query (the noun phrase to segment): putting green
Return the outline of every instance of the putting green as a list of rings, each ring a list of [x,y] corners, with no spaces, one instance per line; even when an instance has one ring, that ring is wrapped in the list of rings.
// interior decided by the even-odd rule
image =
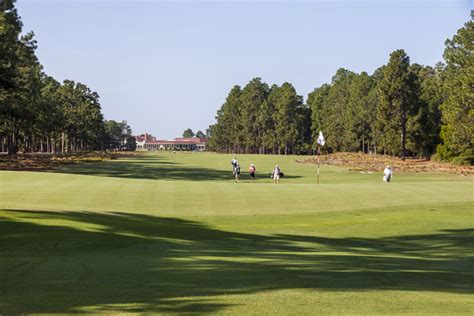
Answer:
[[[52,172],[24,172],[0,171],[0,314],[35,313],[104,313],[108,312],[165,313],[205,312],[231,314],[470,314],[474,308],[474,178],[437,173],[419,174],[395,174],[392,184],[381,183],[382,173],[351,172],[341,167],[321,166],[321,184],[316,185],[315,166],[297,163],[295,156],[237,155],[244,172],[252,162],[257,166],[257,180],[252,182],[245,171],[239,184],[232,180],[230,160],[233,156],[208,153],[158,153],[141,157],[66,166]],[[273,184],[268,174],[277,163],[285,174],[280,184]]]

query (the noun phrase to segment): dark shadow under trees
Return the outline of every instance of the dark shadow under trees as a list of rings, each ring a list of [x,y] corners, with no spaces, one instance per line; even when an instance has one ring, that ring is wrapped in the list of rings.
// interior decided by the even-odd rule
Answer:
[[[95,305],[110,311],[118,304],[137,304],[137,308],[125,309],[130,312],[208,312],[217,311],[226,307],[207,297],[228,294],[242,294],[281,289],[320,289],[333,291],[356,290],[399,290],[438,291],[470,294],[474,292],[473,263],[474,229],[444,230],[434,234],[378,238],[333,238],[298,235],[263,235],[239,233],[215,229],[198,222],[169,218],[123,213],[3,211],[14,216],[15,220],[0,215],[0,313],[75,313],[81,307]],[[55,221],[58,226],[46,225],[49,221]]]

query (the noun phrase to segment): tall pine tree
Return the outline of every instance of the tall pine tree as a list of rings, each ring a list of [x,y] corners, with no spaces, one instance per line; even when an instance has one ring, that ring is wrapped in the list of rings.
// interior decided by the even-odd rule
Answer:
[[[413,80],[412,75],[409,70],[410,62],[408,55],[402,50],[397,50],[390,54],[389,62],[383,69],[383,77],[378,86],[380,101],[378,104],[375,126],[380,136],[379,141],[379,145],[387,152],[393,155],[400,154],[403,160],[406,155],[407,123],[409,113],[413,104]]]
[[[453,38],[446,41],[446,47],[444,55],[447,64],[445,85],[449,94],[445,102],[441,105],[442,117],[441,137],[444,143],[436,150],[441,159],[452,160],[458,163],[474,164],[474,112],[473,108],[474,102],[474,21],[469,21],[457,33]]]

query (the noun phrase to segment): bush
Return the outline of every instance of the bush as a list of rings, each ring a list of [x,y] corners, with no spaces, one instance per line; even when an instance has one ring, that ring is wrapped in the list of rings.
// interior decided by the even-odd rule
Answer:
[[[458,165],[474,165],[474,158],[472,154],[468,154],[470,155],[463,155],[456,157],[451,160],[452,163]]]
[[[456,155],[448,150],[444,144],[440,144],[437,146],[436,153],[432,157],[432,159],[439,162],[441,161],[450,162],[454,164],[461,165],[474,165],[474,149],[471,149],[458,155]]]

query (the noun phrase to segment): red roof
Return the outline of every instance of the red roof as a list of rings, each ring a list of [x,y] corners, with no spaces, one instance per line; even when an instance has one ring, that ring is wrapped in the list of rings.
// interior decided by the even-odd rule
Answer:
[[[183,143],[181,142],[188,143],[193,143],[195,144],[208,142],[206,138],[196,138],[192,137],[194,138],[175,138],[173,141]]]
[[[145,143],[150,144],[172,144],[176,143],[174,141],[160,140],[156,140],[152,141],[148,141]]]
[[[171,141],[167,140],[156,140],[156,138],[149,139],[145,141],[145,136],[139,135],[141,136],[135,136],[135,138],[137,142],[141,142],[146,141],[144,142],[148,144],[196,144],[205,143],[209,140],[205,138],[194,138],[196,137],[190,138],[175,138],[175,139]]]

